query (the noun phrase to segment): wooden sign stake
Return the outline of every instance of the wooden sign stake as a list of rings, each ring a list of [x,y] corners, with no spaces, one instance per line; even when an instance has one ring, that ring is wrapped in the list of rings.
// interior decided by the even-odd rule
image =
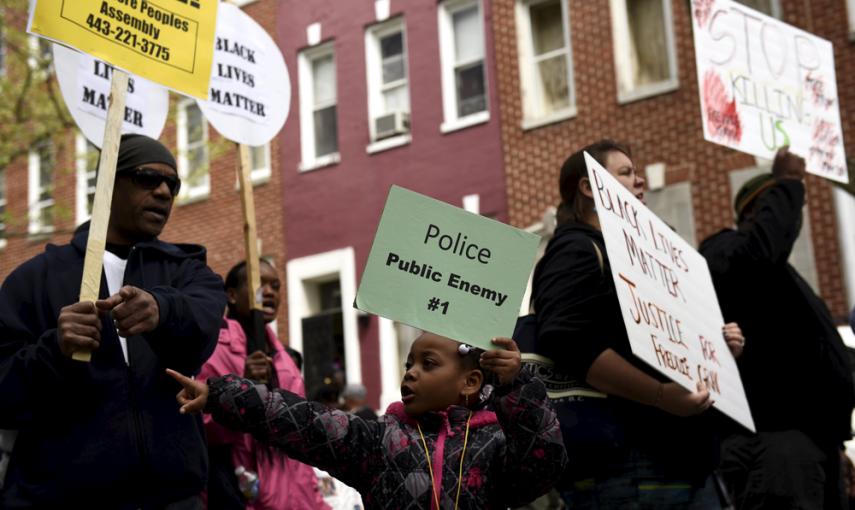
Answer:
[[[257,293],[261,286],[260,269],[257,240],[256,218],[251,173],[250,147],[244,144],[238,144],[238,166],[239,184],[243,217],[247,280],[249,305],[252,315],[252,331],[247,331],[247,354],[251,354],[257,350],[267,351],[266,333],[262,311],[263,304],[257,299]]]
[[[95,302],[99,296],[103,263],[103,258],[110,215],[116,168],[128,87],[129,77],[128,73],[115,68],[112,73],[111,90],[104,137],[99,163],[96,188],[85,256],[83,273],[79,301]],[[87,362],[91,361],[91,350],[77,350],[72,355],[72,359]]]

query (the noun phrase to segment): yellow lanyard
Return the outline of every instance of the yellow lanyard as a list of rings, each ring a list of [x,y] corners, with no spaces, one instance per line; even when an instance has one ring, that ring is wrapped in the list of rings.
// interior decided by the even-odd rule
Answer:
[[[457,490],[455,500],[454,510],[457,510],[461,487],[463,466],[468,440],[472,412],[470,411],[466,424],[463,449],[460,458]],[[418,422],[416,423],[425,452],[430,474],[431,486],[437,509],[441,509],[439,502],[438,494],[436,488],[434,474],[432,468],[432,464],[429,451],[425,439]]]

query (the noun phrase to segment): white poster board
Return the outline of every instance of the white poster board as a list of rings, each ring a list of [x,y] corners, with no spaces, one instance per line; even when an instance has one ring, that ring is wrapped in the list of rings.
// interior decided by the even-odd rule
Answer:
[[[275,42],[259,24],[235,5],[222,3],[218,18],[208,101],[197,100],[200,108],[209,122],[227,139],[244,145],[257,146],[266,144],[282,129],[289,112],[291,89],[288,71],[281,53]]]
[[[672,380],[689,390],[696,391],[699,380],[707,385],[715,402],[714,407],[754,432],[754,424],[736,363],[727,346],[722,334],[723,319],[707,264],[704,258],[642,203],[586,152],[585,157],[597,211],[630,344],[634,354]]]
[[[86,138],[99,149],[103,143],[113,67],[106,63],[90,55],[53,43],[53,54],[57,79],[64,99],[74,120]],[[158,140],[165,126],[168,113],[169,101],[167,88],[133,75],[130,76],[124,116],[121,132],[142,134]]]
[[[832,44],[828,41],[730,0],[692,0],[692,16],[698,79],[704,134],[706,140],[770,160],[779,147],[789,145],[791,151],[805,158],[808,172],[839,182],[849,182],[843,142]]]

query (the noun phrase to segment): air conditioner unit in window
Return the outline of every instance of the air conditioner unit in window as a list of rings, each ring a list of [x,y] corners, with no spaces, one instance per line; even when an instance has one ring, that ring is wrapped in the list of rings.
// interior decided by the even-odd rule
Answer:
[[[408,112],[396,111],[374,118],[374,126],[375,140],[379,140],[397,135],[408,133],[410,129],[410,115]]]

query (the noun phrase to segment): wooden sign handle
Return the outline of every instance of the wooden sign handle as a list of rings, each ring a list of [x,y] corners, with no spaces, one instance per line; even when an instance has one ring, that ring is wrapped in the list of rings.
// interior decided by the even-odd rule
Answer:
[[[104,138],[99,163],[96,188],[86,249],[79,301],[95,302],[99,296],[106,238],[110,215],[116,168],[129,80],[128,73],[115,68],[112,74],[111,89]],[[72,359],[87,362],[91,361],[91,350],[77,350],[72,355]]]
[[[266,331],[264,325],[262,310],[263,306],[256,294],[261,287],[260,268],[258,251],[256,221],[251,172],[250,147],[244,144],[238,144],[239,159],[238,164],[239,185],[243,217],[248,295],[248,305],[252,315],[251,326],[251,331],[247,331],[247,354],[258,350],[267,351]]]

